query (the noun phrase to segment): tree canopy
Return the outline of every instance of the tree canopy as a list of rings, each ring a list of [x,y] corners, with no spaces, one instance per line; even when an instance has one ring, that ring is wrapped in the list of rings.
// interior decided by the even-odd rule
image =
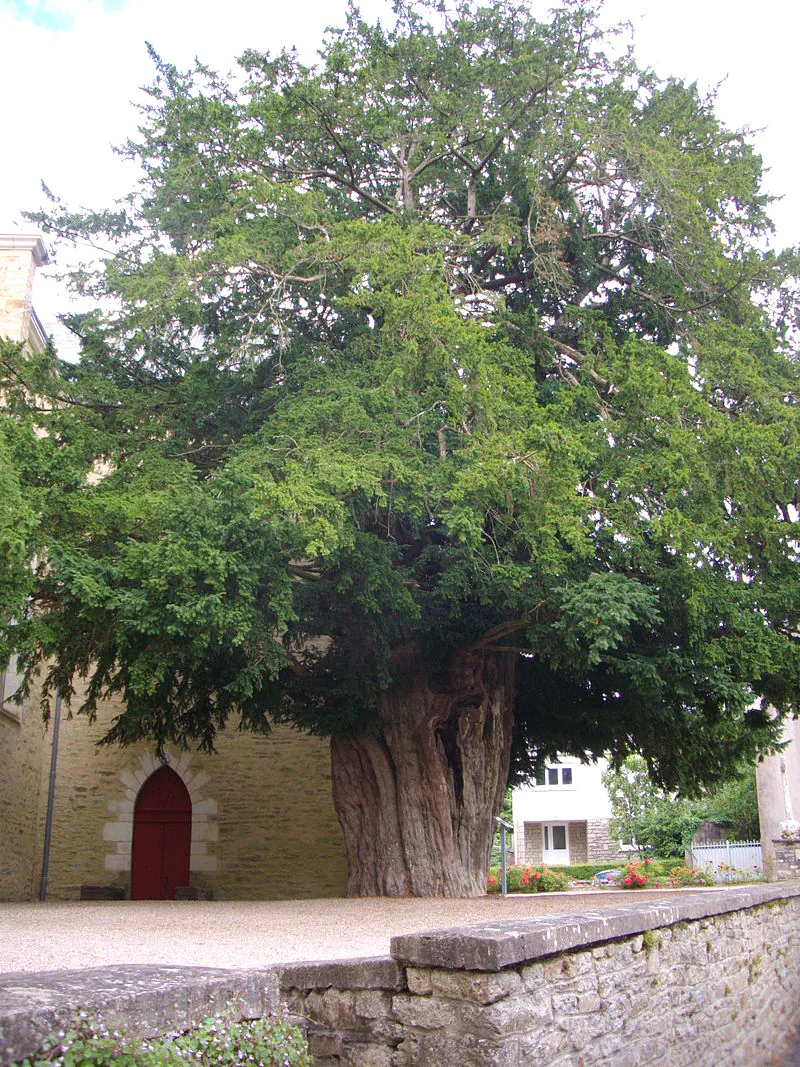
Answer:
[[[34,583],[4,634],[45,677],[45,699],[88,678],[83,710],[92,716],[107,693],[122,693],[126,705],[108,740],[212,744],[226,721],[260,732],[279,720],[322,735],[357,738],[383,729],[382,694],[402,690],[412,676],[439,677],[459,655],[514,660],[514,765],[519,774],[554,753],[644,755],[654,775],[671,788],[721,780],[744,757],[775,741],[780,716],[796,711],[800,688],[796,516],[800,451],[794,293],[796,258],[768,251],[768,199],[761,190],[761,162],[743,133],[726,129],[694,86],[641,71],[582,3],[569,3],[542,23],[514,0],[429,7],[398,1],[394,26],[368,25],[352,7],[343,29],[327,34],[316,65],[251,49],[228,80],[199,65],[183,73],[156,55],[138,135],[121,149],[141,170],[139,185],[112,210],[73,212],[56,200],[35,218],[49,234],[94,244],[103,258],[70,276],[76,291],[96,298],[97,310],[69,320],[80,342],[80,361],[4,361],[5,434],[32,396],[51,400],[26,416],[44,427],[19,478],[38,519],[27,527],[27,554],[42,553]]]

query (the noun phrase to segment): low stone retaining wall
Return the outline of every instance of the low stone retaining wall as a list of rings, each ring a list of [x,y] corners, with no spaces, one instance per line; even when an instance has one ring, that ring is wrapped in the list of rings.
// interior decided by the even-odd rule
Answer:
[[[285,966],[262,972],[229,972],[137,967],[65,974],[4,976],[0,983],[0,1061],[4,1064],[33,1052],[43,1032],[77,1008],[153,1028],[190,1026],[231,999],[239,999],[241,1015],[257,1016],[283,1005],[303,1023],[318,1067],[510,1067],[548,1059],[566,1067],[600,1064],[654,1064],[675,1067],[698,1060],[751,1067],[778,1064],[792,1032],[800,999],[800,885],[783,883],[676,894],[675,903],[648,903],[646,891],[638,902],[584,913],[474,925],[394,938],[391,958]]]
[[[384,982],[368,987],[363,972],[335,974],[326,965],[282,972],[280,987],[292,1011],[306,1020],[317,1067],[396,1067],[458,1064],[464,1067],[510,1067],[545,1060],[572,1067],[588,1064],[657,1064],[674,1067],[699,1060],[751,1067],[777,1063],[790,1035],[800,992],[800,888],[784,884],[679,894],[671,905],[640,903],[580,914],[479,925],[392,939],[392,960],[382,963]]]
[[[142,1036],[153,1036],[175,1030],[189,1029],[199,1025],[204,1018],[235,1003],[241,1018],[255,1018],[280,1010],[280,991],[277,976],[273,970],[235,972],[230,970],[160,966],[131,965],[36,973],[26,972],[0,974],[0,1063],[2,1067],[35,1054],[47,1037],[66,1028],[70,1020],[83,1010],[92,1019],[123,1027]]]

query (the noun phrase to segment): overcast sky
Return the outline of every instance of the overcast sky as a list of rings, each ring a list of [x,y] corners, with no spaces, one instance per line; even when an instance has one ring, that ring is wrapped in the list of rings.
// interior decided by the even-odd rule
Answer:
[[[342,23],[346,0],[144,0],[0,0],[0,140],[4,154],[0,184],[0,231],[31,231],[18,212],[41,206],[41,180],[71,206],[103,207],[130,188],[130,176],[109,149],[135,131],[138,87],[150,81],[152,71],[144,43],[149,40],[164,59],[184,68],[196,57],[218,71],[229,71],[245,47],[274,52],[296,44],[305,60],[312,60],[325,25]],[[754,129],[753,139],[768,168],[767,189],[784,200],[772,206],[779,244],[800,244],[800,148],[798,144],[798,40],[800,36],[800,4],[795,0],[764,0],[756,5],[735,0],[605,0],[605,22],[631,21],[638,61],[664,75],[677,75],[707,90],[720,83],[717,112],[728,125]],[[64,294],[42,277],[34,298],[46,328],[52,329],[57,312],[66,310]],[[389,10],[385,0],[361,0],[361,11],[367,18]],[[534,9],[541,15],[552,5],[533,0]]]

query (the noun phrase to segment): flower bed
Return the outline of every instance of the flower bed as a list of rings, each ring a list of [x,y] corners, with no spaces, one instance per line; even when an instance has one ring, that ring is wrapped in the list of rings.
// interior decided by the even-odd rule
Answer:
[[[632,860],[627,862],[622,869],[617,880],[617,884],[622,887],[628,889],[638,889],[647,887],[650,883],[651,870],[650,872],[651,861],[647,858],[643,860]]]
[[[674,887],[697,886],[711,886],[714,882],[713,875],[708,871],[692,867],[682,866],[676,866],[670,873],[670,886]]]
[[[562,891],[567,889],[569,884],[568,876],[565,872],[557,871],[545,866],[530,866],[512,865],[507,868],[507,887],[509,892],[528,893]],[[487,881],[487,892],[492,893],[501,891],[501,869],[495,866],[490,869]]]

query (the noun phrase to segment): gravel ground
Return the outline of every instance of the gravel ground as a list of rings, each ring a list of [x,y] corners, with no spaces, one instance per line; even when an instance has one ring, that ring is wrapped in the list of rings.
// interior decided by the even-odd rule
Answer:
[[[109,902],[0,904],[0,972],[43,971],[122,964],[156,964],[234,968],[258,968],[281,962],[342,959],[388,955],[390,938],[394,935],[480,922],[602,909],[634,900],[670,900],[677,891],[649,890],[634,892],[607,890],[456,900],[428,899],[322,899],[302,901],[136,902]]]

